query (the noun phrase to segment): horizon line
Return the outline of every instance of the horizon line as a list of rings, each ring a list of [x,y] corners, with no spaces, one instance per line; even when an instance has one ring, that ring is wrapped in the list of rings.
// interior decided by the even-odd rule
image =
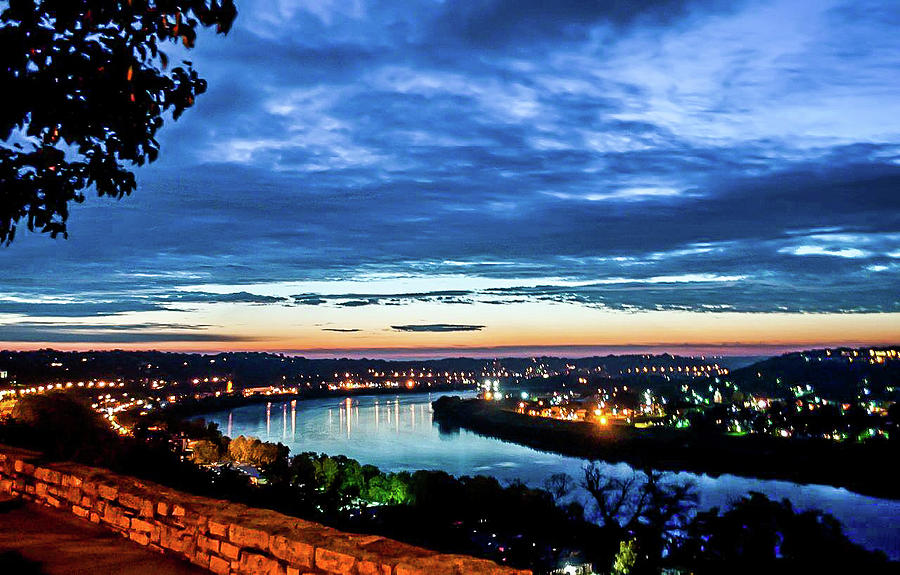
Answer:
[[[589,346],[579,345],[446,347],[351,348],[324,348],[302,349],[285,348],[259,349],[192,349],[188,347],[181,349],[142,348],[133,346],[92,348],[88,346],[42,346],[38,344],[16,348],[4,348],[1,352],[53,351],[63,353],[148,352],[175,353],[210,355],[229,353],[268,353],[313,359],[430,360],[467,358],[480,359],[503,358],[546,357],[569,359],[614,355],[650,355],[744,357],[773,356],[789,353],[819,349],[879,347],[891,347],[898,344],[881,343],[877,344],[856,342],[818,342],[805,344],[744,344],[664,345],[633,345],[629,344]]]

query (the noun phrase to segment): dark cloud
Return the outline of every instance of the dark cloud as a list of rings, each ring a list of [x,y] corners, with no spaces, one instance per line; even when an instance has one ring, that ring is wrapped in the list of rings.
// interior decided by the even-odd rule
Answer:
[[[344,333],[353,333],[363,331],[356,328],[322,328],[321,331],[335,332]]]
[[[294,302],[304,305],[319,305],[327,303],[342,307],[358,307],[372,305],[402,305],[414,302],[423,302],[428,301],[446,303],[472,303],[470,297],[474,293],[469,290],[438,290],[429,292],[411,293],[381,294],[360,294],[356,293],[336,294],[300,294],[292,297]]]
[[[129,300],[127,297],[117,301],[89,302],[34,302],[0,301],[0,314],[10,314],[30,316],[55,317],[85,317],[117,315],[132,312],[155,311],[167,309],[157,302]]]
[[[378,302],[375,300],[349,300],[347,301],[343,301],[338,303],[337,305],[345,307],[358,307],[372,305]]]
[[[627,0],[559,0],[552,2],[537,0],[480,0],[473,2],[446,5],[438,30],[463,38],[480,46],[521,45],[526,37],[529,41],[544,40],[549,37],[558,42],[565,39],[580,40],[594,27],[601,24],[608,24],[618,27],[628,26],[639,22],[648,25],[660,25],[688,15],[691,8],[699,6],[706,10],[719,9],[734,4],[725,2],[690,0],[650,0],[639,2]]]
[[[84,343],[200,342],[204,341],[219,342],[246,341],[246,337],[214,333],[203,331],[210,326],[157,323],[152,322],[129,324],[76,324],[45,322],[20,322],[0,326],[0,341],[13,342]]]
[[[95,300],[76,295],[72,301],[13,301],[0,299],[0,314],[11,314],[35,317],[90,317],[111,316],[137,312],[162,311],[175,311],[180,310],[179,304],[202,303],[233,303],[266,304],[289,303],[287,298],[254,294],[246,292],[227,293],[183,292],[161,293],[151,290],[142,295],[134,295],[141,290],[133,289],[128,295],[113,291],[95,294],[100,299]],[[110,288],[100,279],[92,287],[99,288],[104,286]]]
[[[454,332],[477,331],[483,330],[485,326],[481,325],[438,324],[413,324],[411,325],[392,325],[391,329],[396,331],[409,332]]]
[[[184,292],[165,296],[163,300],[167,302],[194,303],[239,303],[262,304],[274,304],[288,302],[287,298],[275,296],[258,295],[243,291],[242,292],[226,293],[188,292]]]

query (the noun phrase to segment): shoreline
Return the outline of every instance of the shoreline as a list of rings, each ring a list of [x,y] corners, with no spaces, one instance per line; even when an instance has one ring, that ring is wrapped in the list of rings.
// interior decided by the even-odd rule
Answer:
[[[824,441],[796,440],[784,444],[779,438],[715,436],[701,437],[688,431],[665,429],[639,430],[623,426],[600,427],[591,423],[563,421],[528,416],[504,410],[479,400],[446,398],[433,402],[434,422],[449,428],[463,428],[478,434],[565,456],[615,463],[624,462],[636,469],[651,468],[662,471],[687,472],[717,477],[725,474],[752,479],[787,481],[802,485],[824,485],[844,489],[861,495],[900,501],[895,482],[886,471],[885,467],[900,454],[900,449],[891,444],[836,444]]]

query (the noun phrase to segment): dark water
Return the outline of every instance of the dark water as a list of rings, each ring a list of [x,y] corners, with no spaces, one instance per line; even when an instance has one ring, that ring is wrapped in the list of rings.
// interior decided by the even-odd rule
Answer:
[[[258,437],[264,440],[285,443],[294,454],[307,451],[341,454],[386,471],[442,470],[455,475],[491,475],[502,481],[517,479],[538,487],[551,473],[566,472],[578,479],[585,460],[540,452],[529,448],[463,431],[443,435],[432,422],[430,403],[441,394],[413,394],[354,397],[349,402],[334,398],[298,401],[293,403],[259,404],[206,415],[206,419],[218,423],[221,430],[231,437],[241,435]],[[717,478],[689,473],[678,473],[678,478],[696,481],[702,507],[723,506],[753,489],[775,499],[788,498],[798,509],[817,508],[833,514],[844,524],[846,532],[853,540],[871,548],[882,549],[895,559],[900,559],[900,502],[864,496],[842,489],[817,485],[801,485],[785,481],[757,480],[725,475]],[[631,468],[626,464],[605,465],[608,474],[624,477],[632,474]]]

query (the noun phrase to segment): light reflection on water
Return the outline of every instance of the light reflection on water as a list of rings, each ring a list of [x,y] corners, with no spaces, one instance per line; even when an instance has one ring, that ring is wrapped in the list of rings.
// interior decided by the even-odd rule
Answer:
[[[307,451],[346,456],[387,471],[442,470],[455,475],[490,475],[504,482],[518,479],[537,487],[551,474],[564,472],[578,479],[585,460],[537,451],[527,447],[479,436],[465,430],[442,434],[432,422],[431,402],[443,395],[469,395],[456,392],[448,394],[427,394],[363,396],[340,400],[333,398],[295,401],[290,403],[258,404],[206,415],[207,420],[216,422],[231,438],[241,435],[258,437],[266,441],[280,442],[290,447],[292,455]],[[833,514],[842,522],[851,538],[870,547],[882,549],[895,559],[900,559],[900,502],[862,496],[843,489],[817,485],[806,486],[784,481],[758,480],[725,475],[717,478],[681,472],[676,477],[696,481],[702,507],[723,506],[752,490],[776,499],[787,498],[799,509],[818,508]],[[633,473],[628,464],[604,464],[607,474],[624,477]]]

